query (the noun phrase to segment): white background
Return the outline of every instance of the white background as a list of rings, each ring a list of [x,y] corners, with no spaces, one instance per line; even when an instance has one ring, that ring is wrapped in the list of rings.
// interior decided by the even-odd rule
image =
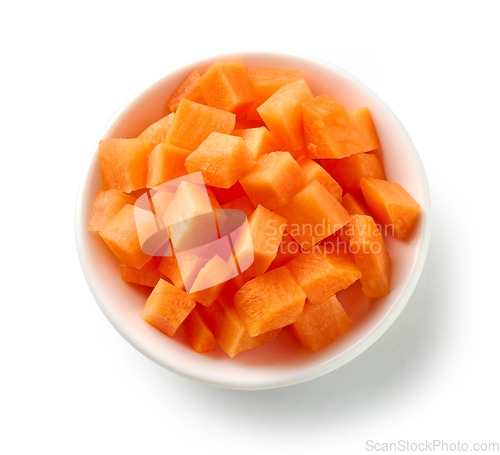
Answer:
[[[150,2],[3,2],[0,11],[1,74],[0,101],[2,210],[0,263],[2,284],[0,324],[0,454],[147,454],[151,453],[260,454],[364,454],[369,439],[375,442],[442,440],[446,442],[499,442],[499,356],[500,336],[498,183],[500,112],[499,28],[496,2],[316,2]],[[421,155],[431,185],[433,228],[427,265],[417,290],[399,319],[379,341],[351,363],[326,376],[301,385],[269,391],[249,392],[218,389],[176,376],[146,359],[123,340],[107,321],[90,294],[79,265],[74,238],[74,210],[79,180],[93,143],[111,115],[134,92],[187,61],[213,53],[256,48],[298,52],[326,60],[350,72],[376,91],[402,120]]]

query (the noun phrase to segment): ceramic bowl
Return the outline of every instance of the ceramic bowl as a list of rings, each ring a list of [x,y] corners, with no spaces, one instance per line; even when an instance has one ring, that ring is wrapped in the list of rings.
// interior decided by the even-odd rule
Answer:
[[[424,167],[406,130],[393,112],[375,93],[354,77],[332,64],[302,55],[261,51],[244,52],[211,56],[190,63],[171,72],[133,96],[115,113],[102,132],[91,152],[82,177],[76,205],[76,241],[82,268],[92,294],[104,314],[119,333],[135,348],[153,361],[173,372],[188,378],[215,386],[238,389],[266,389],[287,386],[307,381],[333,371],[355,358],[380,338],[399,315],[409,300],[422,272],[429,244],[430,230],[430,195]],[[200,355],[191,348],[182,330],[171,339],[141,319],[140,314],[148,294],[146,289],[123,282],[120,276],[119,263],[100,238],[86,229],[95,195],[102,189],[98,153],[98,140],[115,137],[135,137],[148,126],[168,113],[165,102],[190,71],[197,69],[202,72],[217,60],[242,60],[245,66],[294,68],[303,70],[308,84],[315,95],[326,93],[345,106],[348,110],[367,106],[370,110],[382,145],[381,150],[388,180],[401,183],[423,208],[410,238],[404,242],[389,236],[386,241],[392,260],[392,289],[389,295],[375,301],[363,298],[359,284],[339,293],[338,297],[355,323],[354,327],[332,344],[318,353],[312,353],[296,343],[290,330],[282,330],[274,342],[240,354],[231,359],[218,348],[217,352]]]

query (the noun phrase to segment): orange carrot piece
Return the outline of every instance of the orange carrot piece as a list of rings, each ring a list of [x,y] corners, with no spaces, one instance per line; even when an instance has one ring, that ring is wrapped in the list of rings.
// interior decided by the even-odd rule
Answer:
[[[187,158],[192,152],[188,150],[163,143],[160,143],[149,153],[148,161],[147,188],[153,188],[161,184],[182,176],[187,174],[187,171],[185,167],[185,162]]]
[[[391,260],[388,253],[382,236],[372,217],[364,215],[354,215],[350,223],[352,227],[350,245],[356,264],[363,274],[360,279],[364,295],[368,297],[381,297],[389,294],[390,289]]]
[[[115,189],[126,193],[146,187],[148,167],[148,156],[152,148],[150,140],[145,137],[128,139],[111,139],[101,140],[99,144],[99,157],[101,170],[103,190]]]
[[[279,89],[266,101],[261,106],[256,109],[270,131],[284,150],[293,151],[301,149],[305,147],[302,110],[302,104],[312,99],[313,95],[304,79],[299,80],[283,86]]]
[[[373,178],[363,178],[361,181],[361,188],[367,204],[376,219],[387,226],[392,226],[397,237],[403,240],[407,239],[417,218],[420,211],[420,206],[408,193],[402,186],[397,183]]]
[[[354,324],[344,310],[337,298],[334,296],[324,302],[313,304],[306,301],[303,312],[291,326],[293,333],[302,345],[316,352],[320,351],[333,342],[350,329]]]
[[[248,67],[247,73],[254,87],[256,94],[256,101],[247,113],[247,118],[251,120],[259,120],[260,116],[257,111],[257,108],[261,105],[281,87],[304,78],[304,74],[302,70],[261,67]]]
[[[110,190],[106,191],[102,191],[98,193],[93,203],[92,212],[87,229],[92,232],[98,232],[127,204],[133,205],[136,199],[129,195],[116,190]]]
[[[198,307],[195,307],[189,314],[184,321],[182,325],[184,331],[193,349],[198,353],[212,352],[216,351],[216,344],[214,336],[206,323],[202,317]]]
[[[213,132],[217,132],[226,134],[230,134],[234,128],[235,122],[235,114],[193,102],[186,99],[181,99],[166,138],[165,143],[193,151]]]
[[[162,279],[160,279],[148,298],[140,316],[146,321],[171,338],[174,335],[184,320],[195,307],[196,303],[192,298],[183,291]]]
[[[371,215],[369,209],[364,200],[353,195],[347,192],[342,199],[342,204],[347,211],[348,211],[351,216],[356,214],[361,215]]]
[[[286,267],[281,267],[265,273],[249,281],[241,287],[234,297],[234,305],[243,322],[244,326],[253,337],[269,331],[281,328],[294,322],[303,310],[306,295],[297,283],[290,272]]]
[[[363,152],[369,152],[380,148],[380,143],[369,109],[366,107],[347,112],[353,125],[356,130],[361,141],[362,147],[361,146]]]
[[[189,173],[201,171],[206,183],[212,186],[224,188],[229,188],[233,185],[251,169],[255,162],[255,158],[241,137],[212,132],[185,161],[185,167]]]
[[[285,265],[290,271],[297,282],[305,292],[309,301],[314,304],[323,302],[333,296],[338,292],[348,287],[362,276],[359,269],[356,265],[353,258],[332,253],[326,254],[326,249],[316,246],[313,250],[302,253]]]
[[[277,141],[265,126],[257,128],[239,129],[233,130],[232,135],[241,137],[253,154],[257,160],[261,155],[277,151],[279,147]]]
[[[354,154],[362,151],[361,141],[356,130],[353,126],[349,116],[344,106],[337,102],[327,95],[324,94],[302,104],[304,128],[304,135],[309,157],[314,159],[323,158],[340,158]]]
[[[210,106],[230,112],[240,116],[244,115],[249,108],[253,105],[256,99],[255,91],[251,82],[241,61],[231,61],[227,62],[217,62],[213,64],[199,80],[199,87],[208,106]]]
[[[154,288],[160,279],[168,280],[168,278],[159,271],[158,267],[162,257],[154,257],[145,264],[140,270],[121,263],[121,276],[123,281]]]
[[[241,185],[252,202],[256,206],[260,204],[271,210],[287,203],[305,184],[305,178],[299,165],[288,152],[273,152],[268,154],[262,155],[251,169],[240,181]]]
[[[288,224],[286,229],[299,244],[305,250],[309,249],[317,243],[332,234],[350,221],[350,215],[330,192],[316,180],[315,180],[294,196],[286,205],[274,209],[274,211],[282,216],[287,220]]]
[[[113,217],[99,233],[105,242],[122,263],[135,268],[140,269],[151,259],[150,255],[145,254],[142,250],[139,239],[147,239],[157,232],[157,227],[153,213],[134,206],[127,204]]]

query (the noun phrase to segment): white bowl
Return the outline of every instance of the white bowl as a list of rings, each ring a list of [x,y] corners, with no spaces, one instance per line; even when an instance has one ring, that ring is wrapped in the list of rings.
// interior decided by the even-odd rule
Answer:
[[[95,195],[102,189],[97,140],[85,168],[78,194],[76,210],[76,241],[83,272],[94,297],[104,314],[120,334],[134,347],[156,363],[182,376],[216,386],[238,389],[268,389],[296,384],[315,378],[339,368],[360,354],[376,341],[390,326],[401,312],[409,300],[422,272],[429,244],[430,230],[430,196],[425,171],[414,145],[400,121],[383,101],[372,91],[348,73],[328,63],[302,55],[261,51],[254,51],[211,56],[188,64],[170,73],[130,98],[115,114],[104,129],[98,140],[112,137],[135,137],[149,125],[167,114],[165,102],[188,73],[196,69],[202,72],[213,62],[221,60],[242,60],[245,66],[295,68],[304,70],[307,82],[315,96],[326,92],[349,110],[366,106],[370,109],[382,146],[382,154],[388,180],[401,183],[422,207],[421,214],[409,240],[404,242],[388,237],[386,241],[392,260],[392,289],[389,295],[374,302],[361,296],[359,284],[337,295],[355,322],[354,328],[319,353],[312,353],[298,346],[289,330],[283,330],[274,342],[242,353],[231,360],[223,351],[200,355],[190,347],[182,329],[171,339],[142,320],[140,314],[147,297],[147,291],[139,286],[127,284],[121,280],[118,261],[99,237],[86,229]]]

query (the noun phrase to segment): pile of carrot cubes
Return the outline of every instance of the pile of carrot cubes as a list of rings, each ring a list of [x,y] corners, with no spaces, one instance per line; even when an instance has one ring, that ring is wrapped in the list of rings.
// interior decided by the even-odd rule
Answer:
[[[302,70],[246,67],[239,61],[216,62],[202,74],[193,70],[166,102],[170,112],[136,137],[101,140],[99,150],[103,189],[95,199],[88,229],[98,234],[120,261],[122,280],[152,288],[141,315],[144,320],[172,338],[181,326],[193,348],[200,353],[216,351],[216,342],[230,357],[274,340],[282,328],[290,327],[299,344],[313,351],[320,351],[353,327],[353,322],[335,295],[359,280],[365,297],[380,298],[390,293],[391,260],[383,239],[388,234],[407,242],[421,206],[396,182],[387,181],[380,152],[381,147],[369,109],[364,107],[350,111],[326,94],[313,95]],[[224,235],[224,210],[239,210],[246,215],[247,230],[225,255],[212,246],[203,248]],[[201,172],[202,186],[184,181],[167,197],[160,189],[163,183]],[[146,249],[142,240],[158,233],[158,222],[166,232]],[[144,194],[156,209],[152,211],[135,202]]]

